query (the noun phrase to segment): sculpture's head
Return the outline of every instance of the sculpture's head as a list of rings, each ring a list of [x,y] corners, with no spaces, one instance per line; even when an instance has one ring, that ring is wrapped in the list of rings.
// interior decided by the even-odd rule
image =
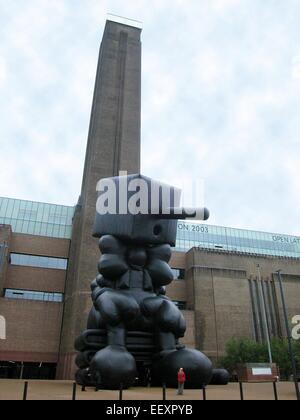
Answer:
[[[209,213],[207,209],[185,209],[180,207],[181,190],[172,186],[159,182],[139,174],[123,176],[102,179],[97,185],[98,197],[96,208],[96,214],[93,232],[93,236],[98,237],[109,234],[127,242],[154,244],[160,244],[167,243],[174,247],[176,241],[177,221],[181,219],[192,218],[196,218],[204,220],[208,219]]]

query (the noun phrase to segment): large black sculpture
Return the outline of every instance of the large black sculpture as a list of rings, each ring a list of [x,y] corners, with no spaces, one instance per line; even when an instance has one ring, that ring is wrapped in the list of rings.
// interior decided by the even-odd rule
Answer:
[[[179,343],[179,339],[184,336],[186,324],[182,314],[175,304],[165,296],[165,286],[172,282],[173,274],[168,264],[171,256],[171,246],[175,246],[177,226],[177,220],[187,217],[185,212],[178,214],[180,192],[174,188],[154,181],[141,175],[132,175],[127,177],[116,177],[105,180],[113,183],[116,188],[116,214],[96,214],[94,229],[94,236],[99,237],[99,245],[101,256],[98,266],[99,274],[91,284],[93,305],[89,316],[87,328],[76,341],[75,346],[79,353],[76,362],[79,368],[76,377],[78,383],[82,385],[94,385],[109,389],[117,389],[122,385],[125,389],[135,383],[136,377],[147,379],[151,376],[152,383],[163,384],[172,387],[177,387],[177,372],[180,367],[184,368],[187,377],[186,388],[200,388],[210,382],[212,375],[212,365],[209,359],[199,351],[187,348]],[[127,207],[127,214],[121,214],[121,204],[120,191],[125,185],[129,189],[126,204],[135,198],[140,207],[136,214],[130,214]],[[152,204],[154,190],[158,195],[157,206]],[[139,185],[140,180],[149,187],[146,193]],[[208,211],[204,208],[202,219],[208,218]],[[100,200],[108,191],[104,188],[99,196]],[[129,186],[132,181],[137,187],[136,191]],[[146,207],[141,204],[143,197],[147,199]],[[137,192],[144,195],[137,201]]]

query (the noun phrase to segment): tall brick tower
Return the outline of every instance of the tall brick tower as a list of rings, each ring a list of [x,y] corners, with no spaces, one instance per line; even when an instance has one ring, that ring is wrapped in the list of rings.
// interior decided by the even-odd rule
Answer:
[[[109,16],[105,28],[100,50],[92,108],[81,193],[74,217],[67,281],[65,295],[65,303],[60,352],[60,359],[58,367],[57,377],[61,379],[72,378],[76,369],[74,363],[75,356],[74,347],[74,340],[86,326],[87,318],[91,306],[90,293],[90,284],[97,272],[97,261],[99,257],[99,251],[96,239],[92,238],[92,227],[95,215],[96,193],[96,186],[99,179],[116,175],[121,170],[125,170],[129,173],[138,173],[140,169],[140,132],[141,98],[141,27],[138,22]]]

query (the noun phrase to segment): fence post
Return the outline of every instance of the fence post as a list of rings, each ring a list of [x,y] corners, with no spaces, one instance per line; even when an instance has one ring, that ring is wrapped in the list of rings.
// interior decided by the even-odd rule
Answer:
[[[163,401],[167,400],[166,399],[166,385],[167,384],[163,383]]]
[[[274,396],[275,400],[278,401],[278,397],[277,386],[276,382],[273,382]]]
[[[123,399],[123,385],[124,384],[120,383],[119,397],[119,401],[122,401]]]
[[[76,399],[76,397],[77,385],[75,381],[73,384],[72,400],[73,401],[77,400]]]
[[[244,397],[243,386],[242,382],[239,382],[240,391],[240,395],[241,401],[244,401]]]
[[[28,381],[25,381],[24,385],[23,396],[23,401],[26,401],[27,400],[28,390]]]

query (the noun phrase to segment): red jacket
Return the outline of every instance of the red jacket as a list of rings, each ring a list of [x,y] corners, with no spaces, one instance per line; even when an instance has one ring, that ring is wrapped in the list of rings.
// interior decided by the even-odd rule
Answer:
[[[184,372],[182,371],[183,372],[178,372],[178,382],[180,383],[184,383],[186,380],[186,376]]]

